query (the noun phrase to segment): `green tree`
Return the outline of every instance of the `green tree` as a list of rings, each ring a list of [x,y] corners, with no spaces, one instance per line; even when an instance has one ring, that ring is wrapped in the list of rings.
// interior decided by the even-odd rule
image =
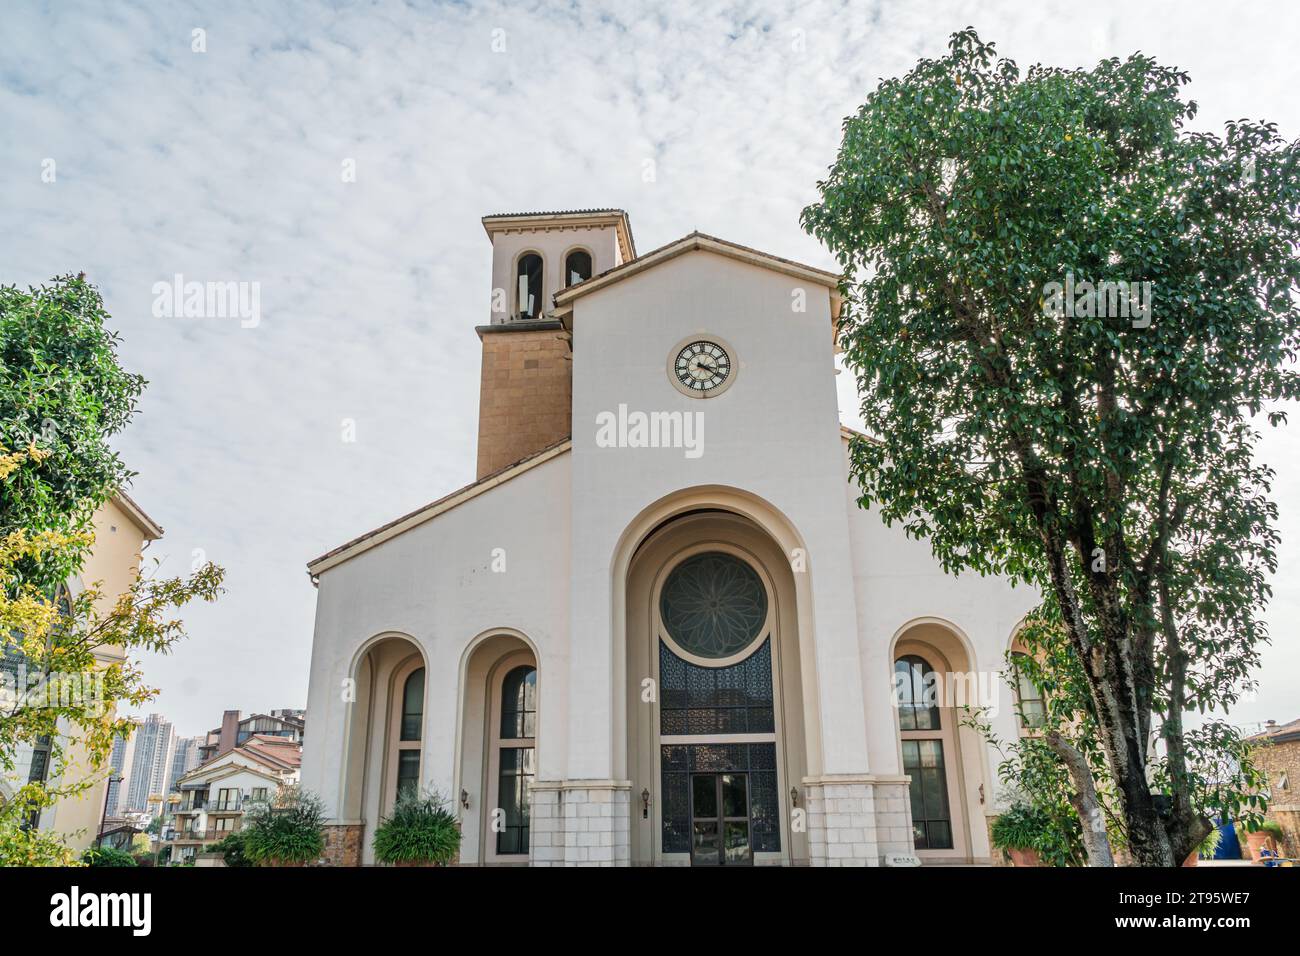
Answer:
[[[81,793],[102,779],[115,736],[129,734],[133,725],[115,715],[118,704],[140,705],[156,695],[133,659],[103,665],[100,658],[110,649],[166,653],[185,633],[174,612],[196,598],[212,602],[222,590],[223,570],[210,563],[186,578],[137,577],[124,594],[104,595],[99,582],[91,582],[74,597],[60,587],[79,568],[94,543],[90,517],[131,476],[107,442],[130,420],[144,380],[118,366],[115,336],[105,328],[106,312],[97,291],[80,276],[58,278],[49,286],[23,293],[11,287],[0,288],[0,561],[0,773],[12,773],[19,748],[49,737],[48,768],[43,778],[25,784],[0,807],[0,865],[76,864],[77,860],[58,835],[28,825],[33,815],[60,799]],[[71,744],[80,744],[88,766],[73,774],[68,755]]]
[[[1237,732],[1216,716],[1189,730],[1185,712],[1224,713],[1248,687],[1266,631],[1259,617],[1276,559],[1275,506],[1268,496],[1273,471],[1252,459],[1260,421],[1282,422],[1278,402],[1296,397],[1299,178],[1296,150],[1268,123],[1230,122],[1223,138],[1186,128],[1197,108],[1181,96],[1188,75],[1141,55],[1103,61],[1091,70],[1019,69],[969,29],[953,35],[947,57],[921,61],[906,76],[885,80],[844,124],[841,151],[802,223],[838,256],[847,277],[840,335],[873,439],[853,442],[852,467],[866,505],[928,543],[947,571],[1001,574],[1034,585],[1044,597],[1032,625],[1052,658],[1059,719],[1043,738],[1068,776],[1090,863],[1112,862],[1107,813],[1136,864],[1176,866],[1202,841],[1212,813],[1252,806],[1248,792],[1258,780]]]
[[[108,441],[129,423],[146,383],[142,376],[125,371],[117,361],[118,336],[107,327],[109,317],[98,290],[81,275],[57,277],[47,285],[24,291],[12,286],[0,286],[0,454],[35,446],[41,453],[18,461],[0,489],[0,536],[21,530],[31,533],[54,530],[74,535],[87,531],[95,510],[133,477]],[[56,554],[47,554],[41,568],[18,568],[18,572],[42,572],[34,583],[52,588],[74,572],[84,554],[83,538]]]

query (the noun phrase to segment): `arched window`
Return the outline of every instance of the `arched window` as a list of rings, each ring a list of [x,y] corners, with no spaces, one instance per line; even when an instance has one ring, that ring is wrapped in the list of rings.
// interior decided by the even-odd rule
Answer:
[[[520,257],[517,267],[517,280],[516,287],[517,293],[516,312],[517,318],[529,320],[539,318],[543,309],[542,295],[543,261],[540,255],[533,253],[528,253]]]
[[[895,690],[899,711],[903,772],[910,777],[909,787],[915,846],[917,850],[947,850],[954,846],[945,762],[944,737],[941,727],[938,679],[931,665],[919,655],[905,655],[895,661]]]
[[[496,830],[496,855],[527,855],[529,848],[530,801],[529,787],[535,775],[535,757],[537,706],[537,672],[535,667],[521,664],[507,671],[501,683],[498,732],[496,736],[497,778],[496,809],[501,809],[501,825]]]
[[[895,685],[898,696],[900,730],[941,730],[937,693],[938,687],[936,675],[928,663],[920,656],[908,655],[897,660],[895,666]]]
[[[1031,679],[1022,663],[1029,660],[1029,655],[1021,651],[1012,651],[1012,663],[1015,670],[1016,681],[1015,685],[1017,709],[1022,731],[1034,731],[1042,728],[1046,722],[1046,712],[1045,701],[1041,691]]]
[[[419,796],[421,776],[421,745],[424,710],[425,668],[419,667],[410,672],[402,682],[398,713],[399,723],[395,753],[396,767],[395,800]]]
[[[574,250],[567,255],[565,263],[565,282],[566,288],[590,278],[592,274],[592,260],[590,254],[583,250]]]
[[[425,672],[423,668],[418,668],[406,679],[403,694],[401,741],[420,741],[422,734],[422,728]]]

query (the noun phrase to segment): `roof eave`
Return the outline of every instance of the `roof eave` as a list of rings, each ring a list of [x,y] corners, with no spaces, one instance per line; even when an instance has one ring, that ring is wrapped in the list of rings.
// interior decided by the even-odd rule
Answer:
[[[557,293],[552,297],[555,305],[554,315],[563,319],[571,314],[573,302],[585,295],[595,292],[682,255],[695,251],[706,251],[827,287],[831,292],[835,306],[834,311],[838,312],[840,275],[697,232],[694,232],[682,238]]]

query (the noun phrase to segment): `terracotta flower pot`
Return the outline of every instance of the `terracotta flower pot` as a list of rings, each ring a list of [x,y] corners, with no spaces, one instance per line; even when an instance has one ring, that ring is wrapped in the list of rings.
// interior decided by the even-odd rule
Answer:
[[[1036,850],[1030,849],[1023,849],[1013,848],[1008,850],[1014,867],[1037,867],[1041,866],[1040,858]]]
[[[1251,859],[1257,862],[1262,859],[1260,851],[1266,848],[1273,849],[1273,840],[1270,833],[1262,831],[1247,832],[1246,837]]]
[[[1182,865],[1184,867],[1194,867],[1198,865],[1199,851],[1194,849],[1189,855]]]

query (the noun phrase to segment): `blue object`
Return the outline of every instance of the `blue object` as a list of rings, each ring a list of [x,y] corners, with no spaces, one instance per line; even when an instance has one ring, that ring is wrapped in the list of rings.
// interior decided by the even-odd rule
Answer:
[[[1230,820],[1225,820],[1221,822],[1217,821],[1221,832],[1221,838],[1219,844],[1214,853],[1213,860],[1237,860],[1242,858],[1242,849],[1236,832],[1234,823]]]

